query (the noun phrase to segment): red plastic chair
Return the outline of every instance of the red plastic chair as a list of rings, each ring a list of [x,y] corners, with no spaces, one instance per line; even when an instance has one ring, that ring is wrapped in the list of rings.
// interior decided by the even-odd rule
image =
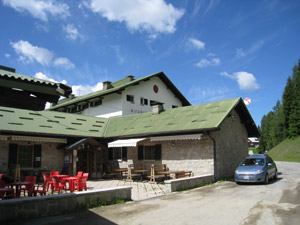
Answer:
[[[57,175],[59,175],[59,171],[50,171],[50,177]]]
[[[53,182],[51,177],[47,177],[49,176],[45,173],[41,174],[43,175],[44,183],[44,185],[46,181],[47,183],[47,190],[46,190],[48,193],[49,189],[49,185],[51,190],[53,189]]]
[[[63,189],[64,191],[65,189],[65,185],[62,184],[58,181],[61,180],[57,177],[52,177],[53,184],[52,195],[54,191],[54,190],[58,192],[59,195]]]
[[[87,190],[87,186],[86,184],[88,177],[88,173],[85,174],[84,174],[78,179],[79,180],[75,182],[75,189],[77,189],[77,191],[82,191],[84,187],[85,190]]]
[[[83,175],[83,171],[78,171],[77,175],[75,176],[78,178],[82,176]]]
[[[26,176],[25,178],[25,182],[30,182],[30,183],[25,185],[25,187],[21,187],[18,191],[19,192],[18,195],[19,197],[22,191],[23,191],[25,197],[25,193],[27,190],[28,196],[32,196],[33,192],[34,186],[36,183],[36,176]]]
[[[34,188],[33,192],[34,196],[37,196],[38,192],[42,197],[44,194],[45,196],[48,190],[49,184],[48,186],[48,181],[47,179],[45,180],[44,178],[44,182],[43,184],[39,184],[36,186],[34,186]],[[40,189],[41,188],[43,189]]]

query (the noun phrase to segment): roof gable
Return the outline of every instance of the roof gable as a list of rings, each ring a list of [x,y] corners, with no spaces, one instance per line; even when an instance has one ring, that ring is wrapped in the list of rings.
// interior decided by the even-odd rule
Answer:
[[[74,104],[78,104],[78,103],[91,100],[95,98],[103,97],[103,96],[122,91],[126,88],[130,86],[137,85],[141,82],[147,81],[148,80],[156,76],[160,78],[182,103],[183,107],[184,106],[192,105],[190,103],[182,94],[163,72],[158,72],[160,73],[157,73],[140,78],[136,79],[133,79],[132,76],[128,76],[118,81],[111,83],[112,87],[112,88],[105,90],[101,90],[81,96],[79,96],[69,100],[65,100],[60,102],[58,102],[62,104],[58,104],[50,108],[49,110],[54,110],[59,108],[68,106]]]
[[[243,123],[244,121],[249,134],[257,134],[258,132],[256,127],[247,109],[239,104],[244,104],[241,98],[236,98],[227,100],[192,106],[182,107],[174,109],[169,109],[159,114],[147,113],[131,115],[127,116],[115,117],[110,118],[104,137],[134,137],[165,134],[176,133],[190,133],[211,130],[218,130],[221,124],[233,109],[238,107],[237,111],[241,117]]]

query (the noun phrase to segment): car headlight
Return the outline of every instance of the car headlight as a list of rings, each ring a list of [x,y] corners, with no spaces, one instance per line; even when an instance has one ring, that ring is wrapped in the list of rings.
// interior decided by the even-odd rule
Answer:
[[[239,172],[236,168],[235,173],[235,174],[239,174],[237,173]]]
[[[258,170],[254,173],[256,174],[260,174],[264,172],[264,170]]]

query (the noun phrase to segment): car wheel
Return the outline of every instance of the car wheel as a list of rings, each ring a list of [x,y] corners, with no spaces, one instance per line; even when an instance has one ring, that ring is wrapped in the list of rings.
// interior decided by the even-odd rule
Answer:
[[[268,174],[265,175],[264,184],[268,184],[269,183],[269,179]]]
[[[240,185],[241,183],[237,181],[236,180],[236,184]]]
[[[275,174],[273,178],[275,180],[279,179],[278,178],[278,173],[276,169]]]

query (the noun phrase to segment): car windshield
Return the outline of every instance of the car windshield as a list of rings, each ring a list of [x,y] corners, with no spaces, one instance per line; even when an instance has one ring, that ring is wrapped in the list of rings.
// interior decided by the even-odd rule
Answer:
[[[241,164],[241,166],[255,166],[259,165],[262,166],[264,165],[264,159],[262,158],[247,158],[249,159],[245,159]]]

